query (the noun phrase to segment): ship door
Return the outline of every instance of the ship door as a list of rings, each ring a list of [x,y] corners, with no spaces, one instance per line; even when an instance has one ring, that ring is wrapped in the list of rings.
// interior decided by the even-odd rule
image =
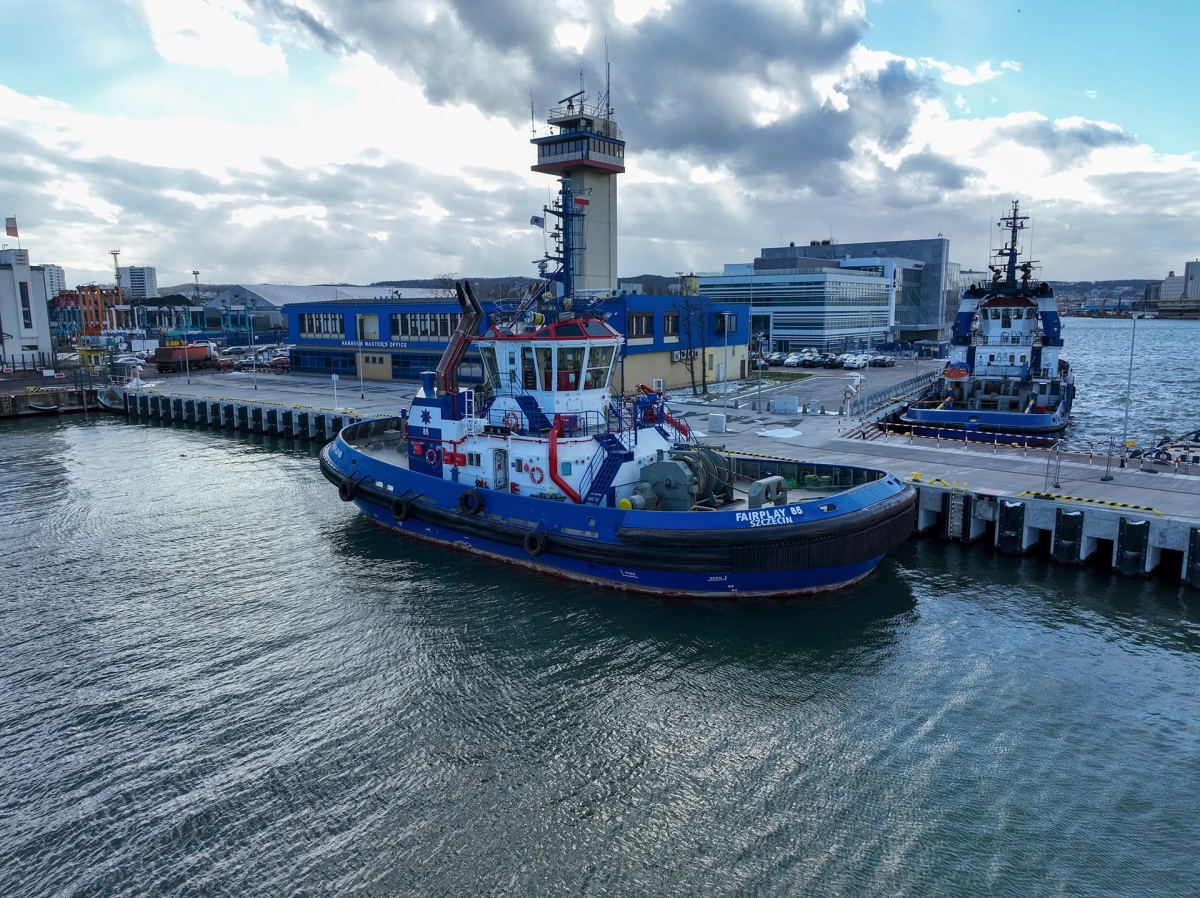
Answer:
[[[493,489],[502,490],[508,488],[508,452],[504,449],[495,449],[493,452]]]

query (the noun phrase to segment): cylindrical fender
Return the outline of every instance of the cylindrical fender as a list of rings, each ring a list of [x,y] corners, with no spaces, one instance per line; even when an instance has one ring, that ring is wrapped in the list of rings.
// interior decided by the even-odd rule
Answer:
[[[473,516],[478,514],[483,511],[485,502],[482,494],[478,489],[472,488],[462,493],[459,498],[458,503],[458,508],[462,513]]]
[[[339,498],[345,502],[351,501],[356,497],[359,485],[348,477],[341,481],[338,487]]]
[[[547,545],[547,540],[546,536],[543,532],[536,530],[531,530],[524,537],[523,544],[526,551],[531,557],[537,557],[542,555],[546,551]]]

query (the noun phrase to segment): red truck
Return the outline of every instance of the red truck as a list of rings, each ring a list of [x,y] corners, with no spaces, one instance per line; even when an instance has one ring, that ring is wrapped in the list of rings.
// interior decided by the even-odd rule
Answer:
[[[159,371],[180,371],[186,368],[196,369],[214,367],[218,357],[216,349],[211,343],[197,343],[184,346],[159,347],[154,350],[153,361]]]

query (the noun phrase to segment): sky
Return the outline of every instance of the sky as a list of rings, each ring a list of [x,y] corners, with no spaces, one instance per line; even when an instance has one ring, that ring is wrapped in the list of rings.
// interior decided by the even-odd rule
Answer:
[[[627,172],[619,177],[619,275],[719,270],[724,263],[749,261],[763,247],[832,237],[843,242],[946,236],[955,262],[976,270],[985,266],[999,216],[1015,198],[1033,219],[1027,244],[1048,280],[1160,278],[1200,255],[1200,118],[1192,112],[1200,78],[1177,38],[1200,31],[1200,4],[989,0],[120,0],[0,0],[0,216],[15,216],[33,261],[63,264],[70,284],[112,280],[110,250],[120,248],[122,264],[157,266],[160,285],[187,283],[197,268],[203,282],[358,283],[459,273],[472,276],[533,275],[545,234],[529,226],[555,182],[532,171],[530,97],[541,127],[548,108],[583,84],[593,100],[604,88],[605,43],[611,65],[613,106],[627,142]]]

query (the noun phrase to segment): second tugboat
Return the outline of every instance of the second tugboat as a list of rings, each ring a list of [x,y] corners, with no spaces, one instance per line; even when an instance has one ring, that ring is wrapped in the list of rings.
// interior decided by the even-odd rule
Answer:
[[[540,265],[558,264],[522,302],[497,306],[480,335],[485,316],[468,282],[455,285],[463,314],[435,371],[422,373],[422,390],[398,417],[365,421],[346,428],[321,452],[320,467],[344,501],[354,501],[371,520],[410,536],[571,579],[647,593],[690,596],[799,594],[842,587],[865,576],[914,530],[916,491],[881,470],[743,456],[697,442],[686,425],[672,416],[658,392],[642,386],[634,397],[613,396],[610,382],[625,339],[606,322],[602,301],[573,287],[574,238],[586,207],[573,201],[570,178],[562,178],[559,199],[545,211],[561,219],[559,245]],[[457,369],[472,341],[483,358],[487,382],[479,390],[458,386]]]
[[[1061,323],[1053,291],[1047,282],[1031,283],[1033,261],[1018,263],[1018,237],[1029,217],[1019,215],[1019,204],[1014,200],[1011,214],[997,224],[1008,232],[1008,242],[997,254],[998,264],[991,265],[992,279],[989,285],[975,285],[965,290],[954,324],[950,359],[940,376],[923,396],[909,405],[900,418],[920,435],[952,436],[967,431],[985,441],[1016,437],[1027,440],[1044,441],[1054,440],[1066,428],[1076,386],[1067,361],[1059,357],[1062,348]]]

